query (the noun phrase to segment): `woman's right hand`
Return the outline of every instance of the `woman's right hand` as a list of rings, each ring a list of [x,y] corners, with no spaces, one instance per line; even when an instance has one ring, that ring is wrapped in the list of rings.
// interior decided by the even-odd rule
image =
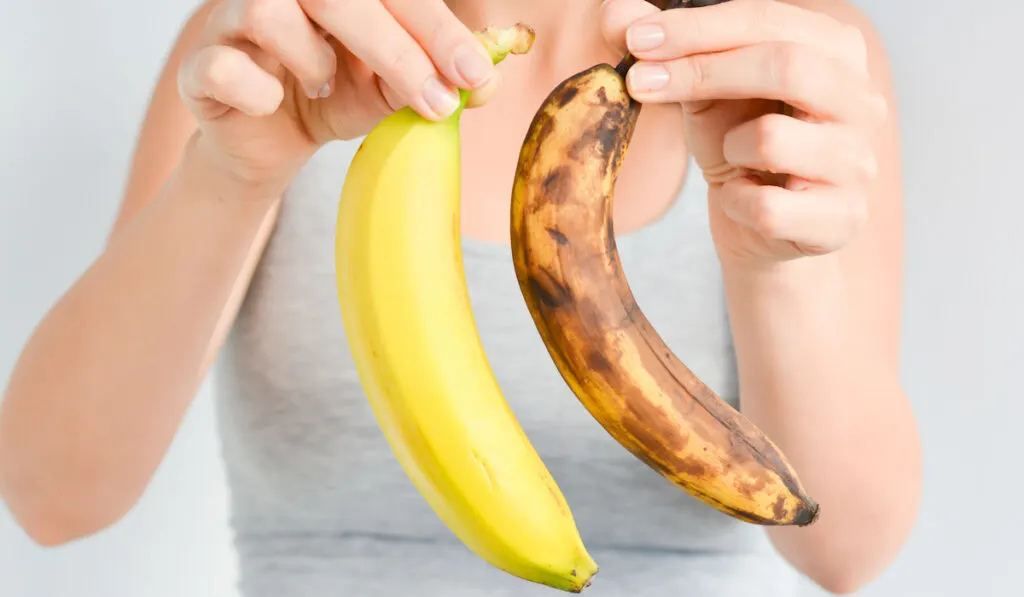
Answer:
[[[280,192],[320,146],[335,139],[351,139],[365,134],[388,113],[408,105],[428,119],[446,118],[458,104],[457,89],[491,89],[497,82],[497,72],[479,40],[451,12],[443,0],[213,0],[219,3],[212,11],[199,47],[184,60],[178,77],[181,96],[199,122],[193,146],[219,171],[247,184]]]

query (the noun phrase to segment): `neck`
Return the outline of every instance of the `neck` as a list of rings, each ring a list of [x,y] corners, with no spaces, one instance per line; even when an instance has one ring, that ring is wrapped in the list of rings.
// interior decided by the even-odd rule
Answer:
[[[519,21],[529,25],[535,30],[537,38],[528,58],[534,73],[543,76],[548,75],[558,78],[567,72],[587,67],[600,62],[610,62],[614,65],[621,58],[613,47],[605,41],[600,31],[600,0],[447,0],[448,5],[459,19],[473,30],[490,25],[508,26]]]
[[[566,30],[571,22],[592,21],[597,18],[601,0],[447,0],[447,4],[454,13],[468,25],[472,27],[485,26],[489,24],[499,24],[505,21],[520,21],[525,22],[536,28],[552,25],[559,25]]]

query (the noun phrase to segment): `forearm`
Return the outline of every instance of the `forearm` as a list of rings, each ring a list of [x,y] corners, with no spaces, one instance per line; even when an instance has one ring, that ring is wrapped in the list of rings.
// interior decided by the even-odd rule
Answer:
[[[739,368],[742,411],[777,443],[794,466],[811,496],[821,504],[821,518],[812,527],[769,529],[776,546],[794,565],[823,585],[838,592],[861,584],[889,564],[913,525],[921,474],[918,436],[907,399],[900,385],[896,348],[873,332],[880,326],[865,321],[856,283],[844,276],[839,255],[793,261],[757,272],[725,269],[726,288]]]
[[[0,491],[14,514],[38,541],[50,544],[92,532],[124,515],[136,501],[166,451],[241,298],[260,248],[267,237],[276,207],[275,198],[242,196],[204,173],[201,163],[188,154],[161,194],[112,239],[106,250],[51,310],[30,338],[12,375],[0,412]]]

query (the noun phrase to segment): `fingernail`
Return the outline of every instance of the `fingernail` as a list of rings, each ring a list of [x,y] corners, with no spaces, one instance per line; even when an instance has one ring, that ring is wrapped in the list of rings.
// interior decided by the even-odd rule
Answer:
[[[329,97],[332,91],[332,86],[330,80],[318,88],[310,87],[306,87],[306,94],[308,98],[312,100]]]
[[[665,87],[669,80],[669,72],[662,66],[657,64],[639,63],[631,68],[628,73],[630,87],[632,91],[646,92],[647,91],[656,91]]]
[[[484,85],[489,79],[492,73],[492,62],[480,52],[475,50],[471,47],[465,45],[458,48],[454,55],[454,62],[455,68],[462,77],[474,88]]]
[[[318,91],[318,98],[326,98],[330,96],[333,90],[333,86],[331,81],[327,81]]]
[[[443,118],[448,116],[455,111],[459,103],[459,99],[456,93],[445,85],[438,78],[431,78],[424,84],[423,91],[423,95],[425,100],[429,106],[439,117]]]
[[[626,41],[628,49],[632,52],[639,52],[652,50],[663,44],[665,40],[665,33],[662,27],[656,24],[641,24],[628,28],[626,35]]]

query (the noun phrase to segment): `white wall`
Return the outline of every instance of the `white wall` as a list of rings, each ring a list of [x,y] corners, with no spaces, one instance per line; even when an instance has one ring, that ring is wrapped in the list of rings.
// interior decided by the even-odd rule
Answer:
[[[1017,373],[1024,346],[1024,271],[1017,246],[1024,210],[1021,176],[1024,159],[1024,111],[1019,108],[1024,6],[1014,3],[939,3],[860,0],[887,38],[897,77],[905,138],[908,242],[905,378],[923,427],[928,462],[924,508],[917,531],[897,565],[863,595],[873,597],[1010,596],[1022,586],[1024,511],[1016,505],[1023,490],[1016,441],[1024,415]],[[5,383],[18,351],[37,319],[98,252],[115,209],[136,127],[146,103],[152,79],[192,0],[80,2],[5,0],[0,6],[0,309],[0,383]],[[93,539],[59,550],[42,550],[29,543],[0,508],[0,594],[4,597],[233,597],[234,562],[224,521],[226,505],[210,399],[204,388],[143,502],[118,526]]]

